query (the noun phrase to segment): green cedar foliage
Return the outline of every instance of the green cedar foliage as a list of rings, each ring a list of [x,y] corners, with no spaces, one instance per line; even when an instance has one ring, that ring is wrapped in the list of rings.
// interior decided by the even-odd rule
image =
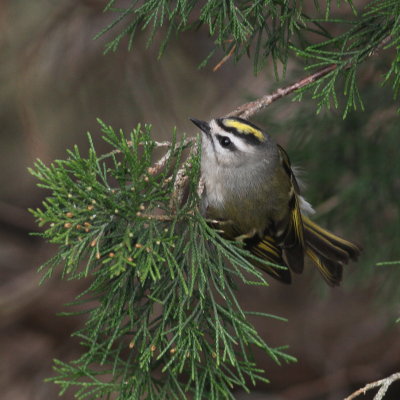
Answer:
[[[148,0],[143,2],[136,0],[125,1],[109,0],[104,11],[116,14],[113,21],[100,32],[97,38],[107,32],[114,33],[114,38],[107,43],[105,51],[114,51],[119,47],[121,40],[127,37],[129,49],[133,48],[138,31],[148,31],[148,45],[157,37],[161,55],[172,35],[204,26],[214,41],[214,48],[200,65],[204,66],[218,49],[238,60],[246,53],[253,61],[256,74],[272,59],[277,78],[281,66],[284,74],[290,58],[306,65],[306,69],[314,71],[333,64],[337,67],[321,79],[307,86],[297,93],[297,100],[307,91],[317,102],[318,111],[323,107],[338,106],[337,94],[339,77],[345,82],[344,93],[347,97],[344,116],[352,109],[363,108],[363,103],[358,89],[357,76],[360,64],[376,52],[391,49],[391,61],[382,79],[383,83],[391,82],[395,99],[400,90],[400,2],[396,0],[374,0],[367,2],[364,8],[354,5],[351,0],[336,1],[262,0],[251,1],[235,0],[220,1],[216,0],[199,1],[195,0]]]
[[[41,267],[45,278],[51,277],[55,269],[63,265],[62,276],[67,279],[89,279],[88,288],[70,305],[83,307],[88,316],[85,326],[76,333],[85,349],[81,357],[71,362],[55,361],[56,376],[49,380],[61,386],[61,394],[73,386],[77,399],[186,399],[190,394],[195,399],[219,399],[232,398],[231,389],[238,386],[247,391],[248,382],[267,381],[264,371],[257,368],[253,360],[252,347],[260,349],[278,363],[294,361],[283,349],[268,346],[248,320],[249,314],[280,319],[270,314],[247,312],[240,307],[235,294],[236,284],[240,281],[250,285],[268,285],[261,274],[246,258],[250,255],[237,243],[224,240],[199,213],[197,189],[199,174],[199,156],[190,153],[185,172],[189,178],[189,197],[181,208],[170,204],[176,178],[187,142],[174,142],[169,146],[170,155],[164,168],[157,174],[149,174],[156,144],[150,137],[151,126],[139,126],[127,137],[101,122],[104,140],[113,148],[108,154],[98,155],[89,134],[90,149],[86,159],[75,146],[66,160],[58,160],[48,166],[38,160],[31,172],[40,182],[39,186],[50,191],[41,209],[30,210],[44,230],[40,235],[59,249],[57,255]]]

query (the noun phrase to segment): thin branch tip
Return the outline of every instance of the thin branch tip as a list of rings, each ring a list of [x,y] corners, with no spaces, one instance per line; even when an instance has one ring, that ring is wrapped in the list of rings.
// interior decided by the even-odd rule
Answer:
[[[338,68],[338,64],[331,64],[321,69],[306,77],[301,79],[290,85],[282,88],[277,89],[272,93],[250,102],[243,104],[226,115],[228,117],[241,117],[247,119],[259,112],[274,102],[290,94],[311,84],[327,75]],[[393,38],[392,35],[388,35],[371,51],[368,57],[374,56],[387,45],[388,45]],[[353,64],[350,62],[344,66],[344,69],[349,69]]]
[[[393,382],[400,380],[400,372],[390,375],[390,376],[380,380],[372,382],[368,384],[354,392],[343,400],[352,400],[361,395],[365,395],[367,391],[373,389],[380,388],[379,389],[375,396],[373,400],[382,400],[390,386]]]

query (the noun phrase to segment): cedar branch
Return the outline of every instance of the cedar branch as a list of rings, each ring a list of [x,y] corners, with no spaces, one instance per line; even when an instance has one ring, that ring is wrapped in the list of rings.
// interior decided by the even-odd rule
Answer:
[[[228,117],[232,117],[234,116],[244,118],[248,118],[265,108],[275,101],[292,93],[297,90],[306,86],[312,83],[326,75],[337,68],[336,63],[318,71],[284,88],[280,88],[271,94],[262,97],[254,101],[243,104],[233,111],[226,115]]]
[[[338,68],[338,64],[332,64],[284,88],[280,88],[271,94],[262,97],[252,102],[245,103],[226,115],[228,117],[240,117],[246,119],[257,113],[275,101],[280,99],[320,79],[328,74]],[[393,39],[392,35],[387,35],[368,55],[368,57],[375,55]],[[350,68],[353,64],[350,62],[341,67],[346,70]]]

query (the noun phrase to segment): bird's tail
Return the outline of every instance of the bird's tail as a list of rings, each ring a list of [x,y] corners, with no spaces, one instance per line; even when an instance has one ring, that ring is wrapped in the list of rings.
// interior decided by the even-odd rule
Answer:
[[[347,264],[350,260],[357,260],[362,249],[359,245],[344,239],[324,229],[310,220],[307,216],[303,216],[305,251],[308,256],[316,266],[327,283],[332,286],[339,285],[342,277],[343,264]]]

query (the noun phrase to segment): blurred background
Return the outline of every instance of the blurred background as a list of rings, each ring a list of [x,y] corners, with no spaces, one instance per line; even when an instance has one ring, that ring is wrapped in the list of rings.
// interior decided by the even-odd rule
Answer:
[[[55,248],[29,233],[38,230],[27,208],[39,207],[47,192],[38,188],[27,170],[37,157],[47,163],[66,156],[65,150],[78,143],[83,153],[88,149],[86,131],[92,132],[99,153],[108,149],[101,140],[96,118],[128,131],[139,123],[151,123],[157,139],[169,139],[174,126],[182,133],[195,134],[188,117],[207,119],[223,115],[241,104],[294,81],[305,74],[293,66],[284,81],[276,83],[271,67],[254,77],[250,60],[243,58],[238,64],[228,61],[216,73],[211,70],[224,56],[218,53],[203,70],[196,68],[213,47],[205,32],[188,33],[171,42],[164,56],[157,61],[157,44],[146,49],[144,36],[130,53],[123,44],[116,53],[102,54],[107,37],[94,41],[93,37],[110,21],[110,16],[101,12],[105,2],[96,0],[19,2],[2,0],[0,4],[0,171],[0,384],[2,400],[37,400],[58,398],[58,387],[43,381],[52,374],[52,359],[72,360],[80,354],[82,348],[70,334],[84,323],[84,317],[62,317],[55,315],[84,288],[84,283],[63,281],[57,276],[39,286],[40,276],[36,269],[54,254]],[[400,325],[394,322],[400,316],[399,293],[400,265],[376,266],[379,261],[400,260],[400,164],[398,158],[400,146],[398,103],[393,102],[391,90],[378,84],[392,54],[382,53],[362,67],[361,88],[366,110],[352,113],[343,121],[340,111],[331,110],[315,115],[315,103],[307,100],[294,104],[289,97],[277,102],[252,120],[263,127],[287,149],[293,163],[304,167],[305,195],[315,206],[319,224],[362,244],[365,250],[360,261],[347,267],[343,287],[327,289],[310,267],[304,275],[296,276],[291,288],[272,281],[270,288],[241,288],[240,296],[245,308],[273,313],[288,318],[288,322],[254,323],[268,343],[275,346],[290,344],[290,352],[300,360],[297,364],[278,366],[261,354],[257,355],[258,365],[266,369],[270,384],[258,387],[252,395],[237,393],[237,399],[331,400],[343,398],[365,384],[400,370]],[[400,384],[390,389],[387,399],[400,399]],[[74,393],[68,392],[63,398],[72,399]]]

